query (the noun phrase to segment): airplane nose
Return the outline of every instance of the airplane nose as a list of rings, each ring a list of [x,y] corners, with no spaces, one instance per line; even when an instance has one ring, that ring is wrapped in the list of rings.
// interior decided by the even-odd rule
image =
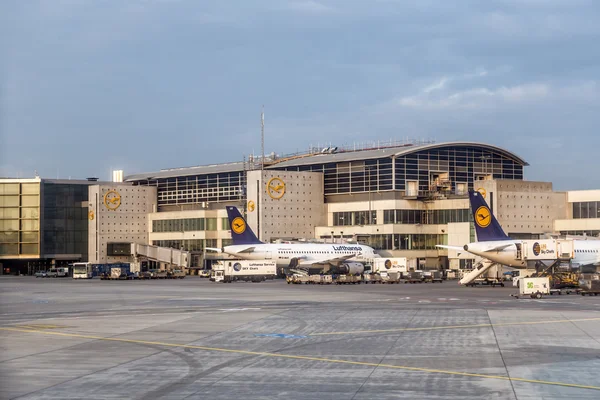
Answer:
[[[468,251],[468,245],[464,245],[464,250],[467,251]]]

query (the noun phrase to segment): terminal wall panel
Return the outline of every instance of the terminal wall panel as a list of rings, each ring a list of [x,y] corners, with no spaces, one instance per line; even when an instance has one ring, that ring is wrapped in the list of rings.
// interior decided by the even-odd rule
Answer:
[[[566,196],[565,192],[553,192],[551,183],[547,182],[496,180],[476,181],[476,188],[485,193],[485,198],[505,232],[509,235],[532,235],[532,237],[554,232],[554,219],[564,219],[567,213]]]
[[[89,187],[89,219],[88,223],[89,233],[89,258],[92,263],[132,262],[131,256],[111,256],[107,254],[108,243],[129,243],[148,244],[149,227],[148,222],[148,214],[156,209],[156,187],[121,185],[114,183],[110,184],[94,185]]]
[[[247,220],[252,229],[259,233],[259,238],[264,241],[269,241],[273,239],[310,238],[314,237],[316,226],[323,225],[326,220],[324,210],[323,177],[322,173],[314,172],[270,171],[248,171],[248,189],[247,193],[248,207]]]

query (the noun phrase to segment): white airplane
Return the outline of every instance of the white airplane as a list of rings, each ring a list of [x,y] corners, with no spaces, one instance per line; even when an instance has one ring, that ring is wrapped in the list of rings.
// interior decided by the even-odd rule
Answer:
[[[321,244],[317,243],[301,244],[296,243],[286,244],[271,244],[260,242],[236,207],[226,206],[232,237],[233,245],[226,246],[222,249],[214,248],[207,248],[207,250],[226,253],[240,259],[255,260],[275,260],[278,267],[289,268],[308,268],[314,265],[331,266],[339,273],[348,274],[358,274],[364,271],[364,263],[380,256],[375,253],[373,248],[364,245],[354,244]]]
[[[478,241],[467,244],[463,247],[439,245],[437,247],[453,249],[459,251],[465,251],[497,263],[515,268],[531,268],[531,264],[540,261],[553,261],[566,253],[570,253],[571,264],[575,266],[600,265],[600,240],[585,240],[559,241],[551,239],[529,240],[514,240],[507,236],[479,192],[470,190],[469,194],[471,206],[474,218],[476,232]]]

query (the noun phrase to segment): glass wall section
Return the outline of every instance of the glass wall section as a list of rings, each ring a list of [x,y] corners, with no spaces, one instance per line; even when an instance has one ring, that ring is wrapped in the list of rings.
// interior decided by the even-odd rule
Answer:
[[[447,235],[429,234],[383,234],[381,235],[371,235],[362,243],[370,246],[377,250],[437,250],[436,245],[447,245],[448,239]]]
[[[152,232],[174,232],[197,231],[205,231],[205,218],[187,218],[185,219],[176,219],[154,220],[152,223]]]
[[[581,219],[600,218],[600,202],[596,201],[592,201],[590,202],[576,202],[572,203],[573,211],[573,219]]]
[[[336,226],[348,226],[353,225],[353,212],[334,212],[333,215],[333,225]]]
[[[443,224],[465,222],[471,221],[471,214],[469,209],[454,209],[432,210],[400,210],[384,210],[384,224]]]
[[[244,200],[245,194],[245,184],[244,171],[237,171],[233,172],[200,175],[175,177],[152,180],[135,181],[135,185],[156,186],[157,190],[158,206],[167,205],[190,204],[206,202],[210,202],[237,201]]]
[[[43,196],[44,214],[42,230],[43,234],[43,251],[45,255],[68,254],[81,254],[81,260],[88,260],[88,185],[57,184],[45,182]]]
[[[205,239],[187,239],[185,240],[155,240],[151,243],[155,246],[170,248],[193,252],[200,252],[204,250],[205,246]]]
[[[401,157],[396,158],[395,168],[396,190],[408,191],[407,182],[416,180],[419,194],[423,194],[434,191],[446,191],[450,193],[456,193],[462,188],[457,184],[466,184],[468,189],[473,189],[475,180],[490,177],[498,179],[523,180],[523,167],[520,163],[501,153],[483,147],[473,146],[449,146],[443,148],[424,150]]]
[[[40,220],[40,183],[36,182],[28,183],[20,183],[0,183],[0,255],[4,256],[31,255],[36,256],[40,254],[39,242]]]
[[[376,215],[376,211],[370,211],[372,212],[366,211],[357,211],[353,212],[354,221],[354,225],[364,225],[377,224]],[[370,213],[370,218],[369,216]]]
[[[359,193],[364,192],[375,191],[392,190],[392,158],[386,158],[323,164],[319,164],[296,167],[288,167],[284,170],[293,171],[303,171],[320,172],[324,174],[324,188],[325,194]]]

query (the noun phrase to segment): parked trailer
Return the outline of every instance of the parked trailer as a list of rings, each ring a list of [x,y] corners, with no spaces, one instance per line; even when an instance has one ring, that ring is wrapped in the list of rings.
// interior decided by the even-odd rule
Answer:
[[[328,284],[333,284],[332,275],[304,275],[294,274],[286,278],[288,284],[319,284],[323,285]]]
[[[519,278],[519,293],[513,296],[517,298],[521,297],[526,296],[539,299],[546,295],[550,294],[550,281],[548,277],[537,277],[533,278],[529,277]]]
[[[585,278],[580,281],[580,285],[582,289],[580,293],[583,296],[587,295],[590,296],[598,296],[600,293],[600,274],[591,274],[591,276]]]
[[[277,275],[275,262],[266,260],[227,260],[225,261],[220,261],[213,265],[210,280],[216,282],[248,281],[257,282],[263,281],[269,279],[273,279]]]
[[[344,284],[360,284],[362,281],[362,277],[359,275],[339,275],[334,278],[334,282],[339,285]]]

